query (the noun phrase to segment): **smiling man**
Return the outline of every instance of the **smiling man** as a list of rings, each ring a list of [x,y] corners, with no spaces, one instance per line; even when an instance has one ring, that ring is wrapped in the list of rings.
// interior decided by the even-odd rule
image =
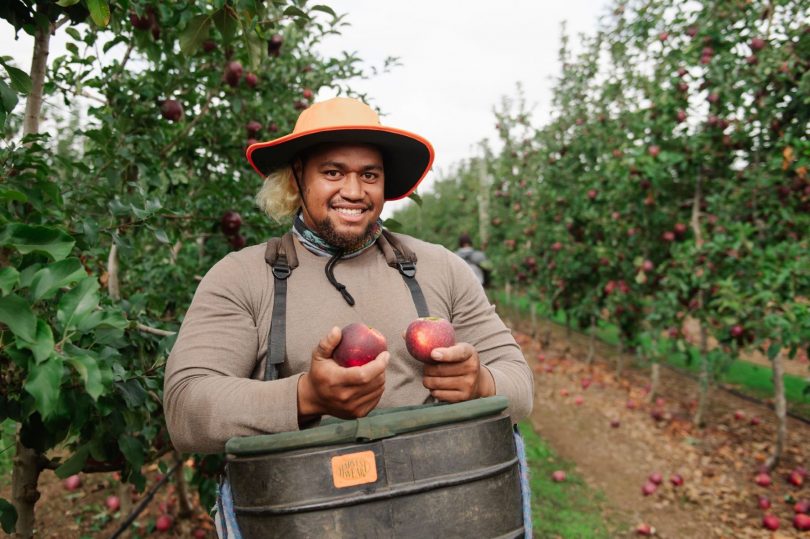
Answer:
[[[532,404],[532,376],[521,351],[465,262],[443,247],[385,230],[380,217],[385,201],[404,198],[414,191],[433,163],[433,147],[417,134],[381,125],[377,114],[362,102],[344,97],[317,103],[302,112],[292,134],[250,146],[247,159],[265,179],[256,201],[274,219],[292,218],[291,230],[282,237],[232,253],[212,267],[200,284],[184,320],[166,368],[164,402],[169,433],[177,450],[207,453],[222,452],[228,438],[297,430],[317,423],[321,417],[360,418],[376,408],[423,404],[436,400],[458,402],[497,394],[508,397],[514,423],[529,414]],[[430,365],[409,355],[402,334],[415,318],[428,315],[446,318],[455,328],[457,345],[434,349]],[[374,328],[386,338],[388,350],[362,366],[346,368],[333,361],[333,352],[342,339],[341,328],[358,321]]]

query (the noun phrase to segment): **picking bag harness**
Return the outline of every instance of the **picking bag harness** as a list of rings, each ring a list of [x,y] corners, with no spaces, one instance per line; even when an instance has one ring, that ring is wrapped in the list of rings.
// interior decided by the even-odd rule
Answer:
[[[265,255],[265,262],[271,266],[274,279],[274,299],[269,334],[264,377],[265,381],[275,380],[279,378],[280,365],[286,360],[286,324],[287,280],[298,264],[292,232],[287,232],[281,237],[268,240]],[[377,247],[381,249],[388,265],[398,270],[409,289],[419,317],[429,316],[426,301],[416,278],[416,255],[387,230],[383,229],[382,234],[376,241]],[[346,298],[345,287],[338,283],[337,290]]]

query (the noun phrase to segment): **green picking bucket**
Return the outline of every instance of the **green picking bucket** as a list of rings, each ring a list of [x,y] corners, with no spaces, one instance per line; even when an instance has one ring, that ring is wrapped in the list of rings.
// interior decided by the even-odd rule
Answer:
[[[304,431],[230,439],[226,446],[228,479],[233,493],[234,511],[244,538],[300,538],[343,537],[427,538],[504,538],[523,537],[524,532],[518,461],[511,422],[503,412],[509,403],[505,397],[492,397],[453,404],[438,404],[382,410],[360,420],[335,420]]]

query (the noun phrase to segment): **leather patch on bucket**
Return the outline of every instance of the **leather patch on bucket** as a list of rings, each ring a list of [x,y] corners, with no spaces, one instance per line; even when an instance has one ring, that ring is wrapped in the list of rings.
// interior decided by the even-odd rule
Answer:
[[[331,458],[333,483],[336,488],[341,488],[376,482],[377,478],[377,472],[374,451],[363,451],[336,456]]]

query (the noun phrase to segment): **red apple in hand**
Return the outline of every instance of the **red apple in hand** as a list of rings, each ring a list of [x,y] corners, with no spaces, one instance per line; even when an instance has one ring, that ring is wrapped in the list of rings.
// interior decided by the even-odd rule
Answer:
[[[378,331],[362,323],[353,323],[343,328],[341,340],[333,353],[333,359],[343,367],[354,367],[363,365],[373,360],[381,353],[387,350],[387,343],[385,337]]]
[[[431,357],[431,353],[434,348],[441,348],[453,346],[455,343],[455,333],[452,324],[444,318],[436,317],[422,317],[410,323],[405,334],[406,347],[409,353],[416,359],[425,362],[432,362]]]

